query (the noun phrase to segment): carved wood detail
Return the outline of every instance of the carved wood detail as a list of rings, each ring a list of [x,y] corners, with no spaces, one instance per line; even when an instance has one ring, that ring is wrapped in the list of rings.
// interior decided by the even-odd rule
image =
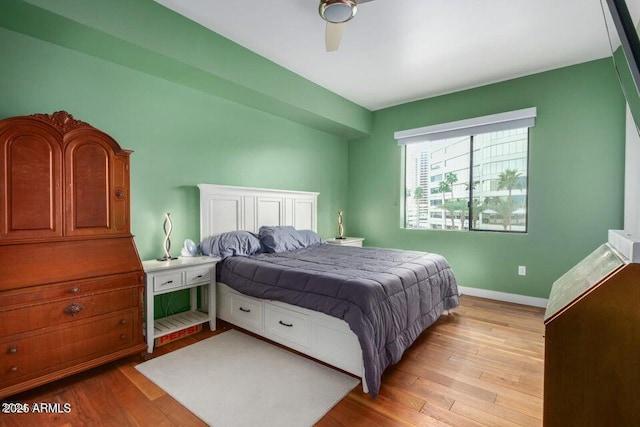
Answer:
[[[47,122],[52,125],[58,129],[64,134],[78,128],[85,127],[93,127],[85,122],[76,119],[69,113],[65,111],[58,111],[51,114],[34,114],[30,116]]]

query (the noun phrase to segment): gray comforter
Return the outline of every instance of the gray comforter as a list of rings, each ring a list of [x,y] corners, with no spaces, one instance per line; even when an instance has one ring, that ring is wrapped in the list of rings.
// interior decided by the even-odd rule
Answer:
[[[378,394],[383,371],[389,366],[398,362],[404,352],[426,328],[436,321],[443,311],[458,306],[458,292],[455,278],[445,258],[436,254],[375,248],[359,248],[322,244],[287,252],[271,254],[262,253],[248,257],[233,257],[225,259],[219,267],[219,280],[241,293],[255,297],[280,301],[321,312],[345,320],[358,338],[363,352],[365,376],[372,398]]]

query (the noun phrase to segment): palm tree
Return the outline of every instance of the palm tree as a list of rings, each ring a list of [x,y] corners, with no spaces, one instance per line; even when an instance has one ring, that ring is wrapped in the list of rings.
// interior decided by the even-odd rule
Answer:
[[[480,217],[480,214],[485,208],[481,202],[478,198],[473,198],[472,203],[471,216],[470,220],[472,221],[472,226],[474,229],[477,228],[477,223]]]
[[[502,220],[502,225],[506,231],[510,226],[510,217],[509,213],[511,208],[508,202],[501,197],[497,196],[495,197],[489,197],[485,198],[484,204],[487,210],[490,209],[495,211]]]
[[[446,182],[449,188],[449,190],[451,194],[451,198],[453,201],[453,186],[458,180],[457,174],[453,172],[445,173],[445,177],[444,182]]]
[[[456,208],[455,201],[453,200],[445,200],[447,201],[443,203],[442,207],[446,213],[444,214],[448,213],[450,214],[451,224],[452,228],[455,228],[455,224],[454,220]],[[446,215],[444,215],[443,221],[443,225],[445,223],[446,219]]]
[[[498,190],[506,189],[508,190],[507,203],[509,209],[507,215],[507,221],[508,229],[511,229],[511,215],[513,210],[512,195],[512,189],[522,189],[523,186],[520,180],[521,173],[516,170],[518,169],[506,169],[498,175]]]
[[[450,191],[451,189],[450,185],[445,181],[440,182],[436,192],[438,192],[442,194],[442,203],[441,207],[443,210],[443,216],[442,229],[445,229],[446,216],[445,201],[445,192]]]
[[[445,207],[447,211],[451,212],[452,227],[455,227],[454,218],[456,212],[460,212],[460,217],[461,223],[460,228],[461,230],[465,228],[465,224],[468,214],[468,201],[465,199],[460,198],[453,200],[449,200],[445,203]]]

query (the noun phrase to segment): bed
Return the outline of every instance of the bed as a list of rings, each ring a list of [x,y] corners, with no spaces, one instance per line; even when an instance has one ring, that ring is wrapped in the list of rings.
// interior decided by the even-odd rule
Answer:
[[[260,234],[259,246],[267,246],[275,233],[292,233],[286,236],[298,243],[281,245],[267,253],[251,252],[225,258],[218,266],[217,301],[217,317],[361,377],[364,391],[375,397],[379,390],[381,377],[386,367],[398,362],[406,348],[445,311],[458,305],[458,294],[455,278],[445,259],[437,254],[389,249],[346,247],[319,242],[315,234],[317,193],[275,190],[200,184],[201,202],[201,241],[211,242],[210,236],[242,235],[251,240],[253,235],[242,230]],[[300,237],[299,230],[311,230],[309,240]]]

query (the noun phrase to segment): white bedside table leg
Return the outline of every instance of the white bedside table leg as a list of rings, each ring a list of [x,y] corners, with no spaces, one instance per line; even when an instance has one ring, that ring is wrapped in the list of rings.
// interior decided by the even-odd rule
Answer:
[[[197,291],[198,287],[194,287],[190,289],[190,311],[196,311],[198,310],[197,297]]]
[[[145,322],[146,332],[147,352],[150,353],[153,353],[154,339],[154,293],[148,289],[149,285],[147,283],[147,289],[145,293],[146,297],[146,317]]]

